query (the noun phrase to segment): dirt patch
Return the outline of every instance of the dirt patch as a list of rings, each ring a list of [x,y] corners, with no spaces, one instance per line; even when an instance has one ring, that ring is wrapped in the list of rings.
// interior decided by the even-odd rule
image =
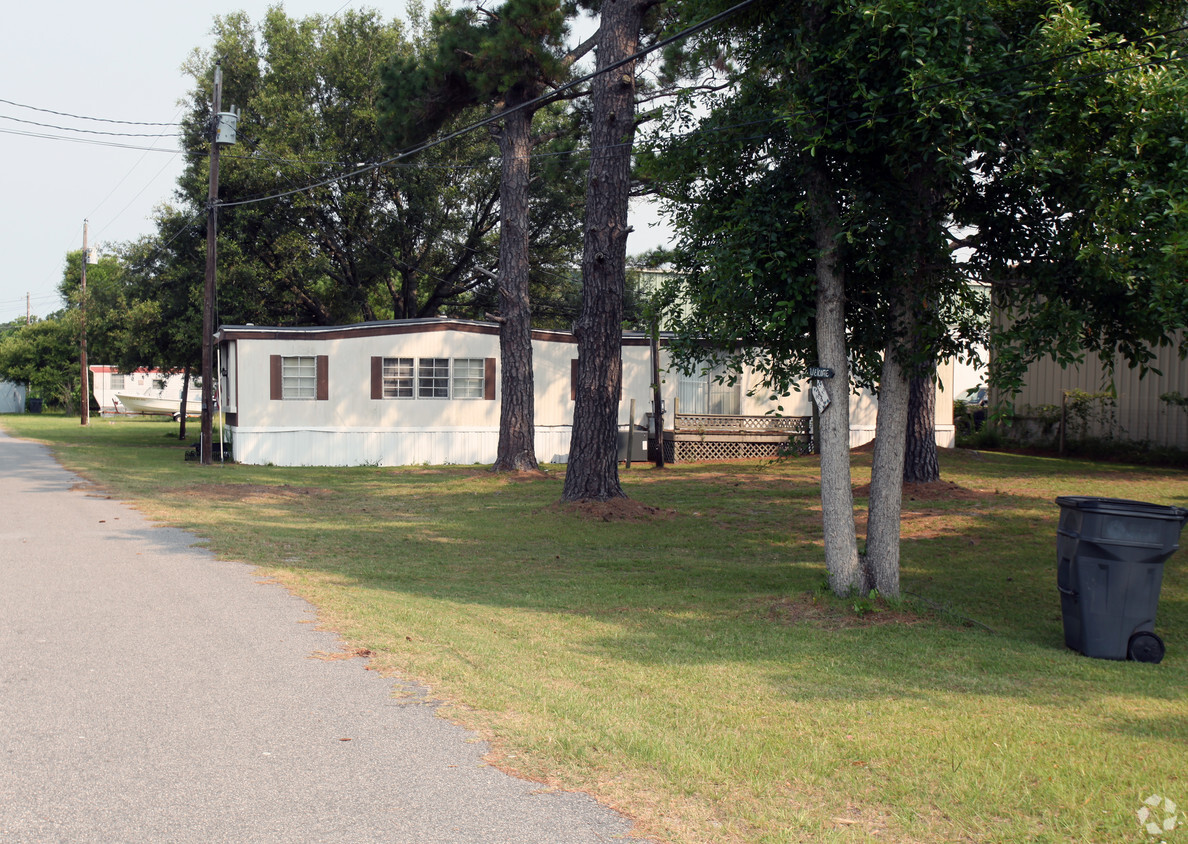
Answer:
[[[538,470],[494,473],[499,477],[508,482],[528,482],[546,480],[558,480],[558,477],[543,470],[537,469]]]
[[[764,617],[773,622],[786,625],[805,624],[827,630],[861,628],[893,624],[898,625],[916,625],[926,620],[918,614],[902,609],[893,608],[883,599],[870,600],[865,599],[848,603],[838,599],[806,592],[799,595],[762,600],[761,607]]]
[[[668,519],[677,515],[676,511],[643,504],[628,498],[617,498],[604,502],[581,501],[577,502],[563,502],[551,505],[550,509],[574,515],[586,520],[612,522],[648,522]]]
[[[207,484],[180,490],[179,494],[185,497],[194,497],[209,500],[262,502],[296,501],[311,498],[323,498],[331,496],[331,491],[323,488],[297,487],[286,485],[235,484]]]
[[[975,501],[995,498],[994,492],[965,489],[953,482],[942,480],[932,484],[918,483],[904,483],[902,496],[904,501]],[[870,483],[853,487],[854,497],[870,498]]]
[[[306,658],[315,659],[322,661],[334,661],[358,658],[370,659],[376,654],[368,648],[354,648],[352,649],[335,652],[315,651]]]

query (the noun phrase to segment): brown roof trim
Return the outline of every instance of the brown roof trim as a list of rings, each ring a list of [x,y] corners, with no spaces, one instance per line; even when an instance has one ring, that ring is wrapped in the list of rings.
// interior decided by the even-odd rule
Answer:
[[[498,336],[500,330],[498,324],[463,320],[430,318],[425,319],[372,322],[335,326],[268,327],[248,326],[221,326],[214,336],[217,342],[236,340],[284,340],[288,339],[323,340],[406,335],[450,331]],[[571,331],[535,329],[531,331],[532,340],[577,344],[577,339]],[[623,346],[647,346],[650,340],[645,334],[624,334]]]

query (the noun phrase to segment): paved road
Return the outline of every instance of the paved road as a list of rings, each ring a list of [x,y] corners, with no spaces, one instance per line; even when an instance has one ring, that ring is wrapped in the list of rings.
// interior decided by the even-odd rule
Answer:
[[[128,506],[106,497],[55,463],[45,448],[0,434],[0,842],[420,842],[572,844],[627,838],[631,824],[583,794],[547,793],[481,763],[485,748],[472,734],[443,720],[428,705],[399,703],[392,683],[366,670],[361,659],[321,661],[309,655],[340,650],[334,636],[314,630],[312,607],[276,586],[260,585],[250,566],[214,560],[185,532],[152,526]]]

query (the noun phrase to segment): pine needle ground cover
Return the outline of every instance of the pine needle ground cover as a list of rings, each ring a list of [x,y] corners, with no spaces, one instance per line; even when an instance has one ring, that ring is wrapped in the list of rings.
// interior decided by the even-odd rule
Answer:
[[[1162,798],[1146,817],[1185,821],[1188,786],[1188,554],[1180,551],[1166,563],[1156,630],[1168,647],[1158,665],[1088,659],[1065,649],[1055,574],[1057,495],[1095,495],[1188,505],[1188,472],[961,450],[942,453],[943,486],[905,490],[901,576],[908,597],[895,606],[867,598],[839,601],[824,595],[817,462],[810,458],[622,470],[630,502],[606,508],[560,506],[562,466],[541,477],[495,476],[483,467],[293,468],[187,464],[170,423],[97,420],[86,430],[69,418],[4,417],[8,431],[50,443],[63,463],[161,522],[192,530],[219,556],[248,562],[318,607],[322,624],[342,635],[344,654],[369,654],[371,668],[426,685],[444,716],[471,726],[492,741],[491,763],[556,788],[584,789],[637,820],[642,832],[670,842],[928,841],[1152,841],[1138,819],[1146,798]],[[863,505],[870,455],[855,454],[855,491]],[[1188,840],[1186,826],[1163,833],[1166,841]]]

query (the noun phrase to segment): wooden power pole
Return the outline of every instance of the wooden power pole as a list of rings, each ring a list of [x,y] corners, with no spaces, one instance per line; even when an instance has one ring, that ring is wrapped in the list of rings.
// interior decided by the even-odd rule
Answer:
[[[218,128],[220,119],[222,78],[221,66],[216,62],[214,77],[207,216],[207,245],[202,326],[202,358],[201,365],[202,395],[200,461],[202,465],[210,465],[212,461],[213,407],[213,346],[217,233],[218,168],[219,157]]]
[[[86,331],[86,306],[87,284],[86,276],[89,253],[88,248],[88,222],[84,219],[83,244],[81,267],[80,326],[80,425],[89,426],[89,376]]]

